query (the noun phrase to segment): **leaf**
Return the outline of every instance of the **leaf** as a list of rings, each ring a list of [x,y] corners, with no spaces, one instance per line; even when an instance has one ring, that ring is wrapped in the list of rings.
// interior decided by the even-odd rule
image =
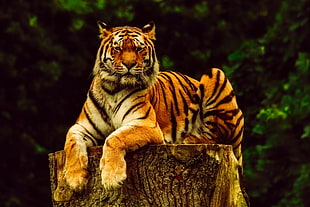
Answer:
[[[92,12],[92,10],[90,6],[89,7],[89,2],[84,0],[58,0],[57,2],[59,3],[62,8],[69,11],[73,11],[79,14],[87,13]]]
[[[310,138],[310,125],[308,125],[304,127],[304,132],[301,136],[302,139],[309,138]]]
[[[167,56],[163,56],[161,60],[161,64],[163,68],[167,69],[171,69],[174,65],[174,62]]]
[[[84,20],[80,19],[74,19],[72,24],[74,29],[77,30],[81,29],[84,25],[85,24]]]
[[[37,16],[33,16],[29,18],[29,25],[32,27],[34,27],[38,25],[38,20]]]
[[[260,124],[256,124],[252,129],[252,132],[260,135],[263,135],[265,131],[265,127],[264,126]]]
[[[298,55],[298,59],[296,60],[295,65],[298,69],[304,72],[305,72],[309,71],[310,65],[310,55],[308,53],[304,53],[300,52]]]
[[[104,9],[106,5],[106,0],[98,0],[96,5],[98,9]]]
[[[239,51],[237,51],[233,53],[228,56],[228,60],[230,61],[234,61],[244,59],[246,56],[243,52]]]

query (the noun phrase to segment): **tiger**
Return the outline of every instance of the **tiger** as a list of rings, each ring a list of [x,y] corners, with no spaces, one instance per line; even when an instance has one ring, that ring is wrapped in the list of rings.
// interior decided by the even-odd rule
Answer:
[[[199,81],[179,72],[167,71],[159,71],[159,62],[154,48],[155,34],[155,25],[153,21],[141,28],[129,26],[108,27],[104,22],[98,21],[101,43],[98,49],[92,74],[93,78],[80,114],[75,122],[67,132],[64,149],[65,153],[64,178],[69,187],[76,192],[81,192],[88,184],[88,161],[87,148],[103,143],[102,154],[99,165],[103,188],[108,190],[120,187],[126,179],[126,163],[125,158],[126,152],[135,150],[149,144],[225,144],[232,145],[235,156],[241,167],[242,163],[241,143],[243,135],[244,125],[243,113],[237,105],[236,96],[231,84],[222,70],[215,68],[207,69]]]

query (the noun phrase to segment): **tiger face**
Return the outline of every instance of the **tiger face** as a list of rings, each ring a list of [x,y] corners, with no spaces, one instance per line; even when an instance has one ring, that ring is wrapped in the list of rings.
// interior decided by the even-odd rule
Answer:
[[[141,29],[136,27],[128,27],[130,26],[109,28],[102,22],[98,22],[100,33],[100,37],[102,41],[98,51],[94,69],[94,75],[100,75],[105,90],[111,92],[117,92],[123,89],[148,88],[155,83],[159,68],[157,58],[152,40],[155,40],[155,27],[154,23],[149,23]]]

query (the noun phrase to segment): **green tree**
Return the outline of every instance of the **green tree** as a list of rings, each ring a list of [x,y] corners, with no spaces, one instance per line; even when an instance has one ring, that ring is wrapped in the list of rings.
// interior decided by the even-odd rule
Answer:
[[[252,203],[267,206],[309,206],[308,194],[310,185],[309,172],[309,149],[310,145],[309,134],[310,101],[309,68],[310,61],[309,40],[309,18],[308,14],[310,7],[309,1],[288,1],[282,1],[281,8],[275,16],[275,21],[268,29],[265,35],[252,41],[247,41],[236,51],[229,56],[231,65],[226,67],[228,72],[233,67],[232,76],[237,82],[238,87],[242,92],[240,96],[242,102],[250,105],[244,105],[246,117],[247,129],[250,130],[245,138],[250,138],[251,142],[245,151],[246,169],[245,173],[248,180],[248,186],[252,199]]]

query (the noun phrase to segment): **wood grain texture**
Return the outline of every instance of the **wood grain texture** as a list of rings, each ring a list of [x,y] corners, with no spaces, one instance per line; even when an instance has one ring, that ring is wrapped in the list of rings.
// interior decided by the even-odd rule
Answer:
[[[68,188],[62,178],[63,176],[62,171],[64,163],[64,152],[60,151],[49,154],[51,183],[52,192],[54,196],[63,197],[66,202],[60,202],[53,200],[53,207],[99,206],[108,207],[108,206],[129,207],[137,206],[154,207],[162,206],[167,207],[232,207],[237,206],[243,207],[247,205],[240,188],[237,161],[234,156],[231,146],[227,145],[216,145],[153,145],[147,146],[133,152],[128,152],[126,156],[127,168],[127,179],[121,188],[111,191],[105,191],[101,184],[101,178],[99,168],[99,162],[102,151],[102,147],[93,147],[88,149],[89,157],[89,165],[90,179],[86,190],[79,194],[75,193]]]

